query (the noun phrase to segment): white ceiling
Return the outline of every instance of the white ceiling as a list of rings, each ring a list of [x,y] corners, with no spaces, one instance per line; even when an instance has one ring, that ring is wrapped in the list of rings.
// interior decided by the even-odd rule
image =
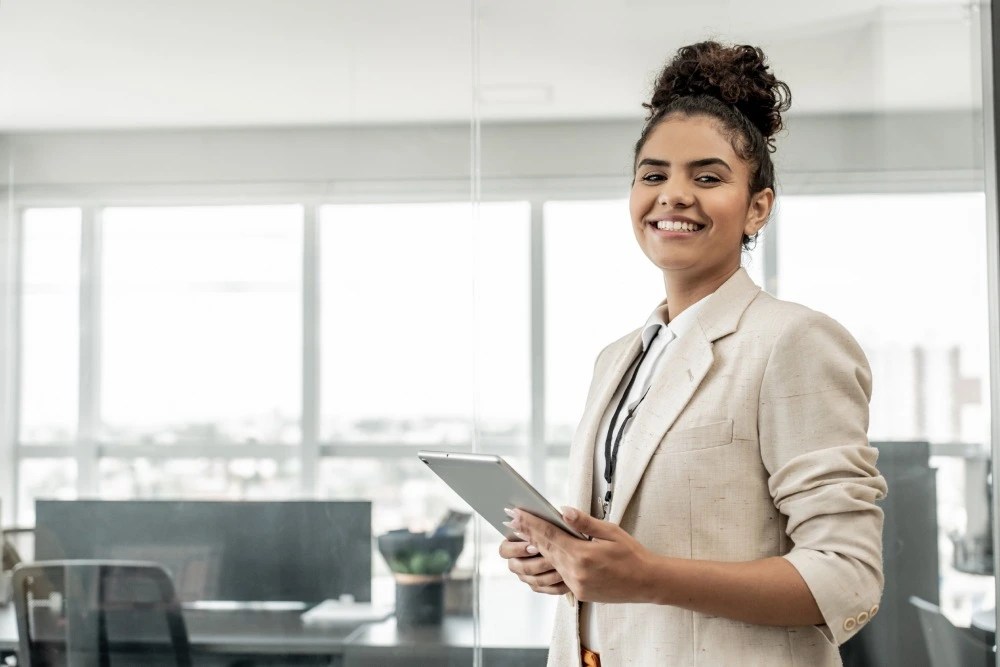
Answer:
[[[485,119],[638,118],[656,68],[680,45],[709,37],[761,45],[793,92],[793,113],[969,108],[979,106],[979,20],[976,6],[962,0],[840,0],[836,3],[794,0],[477,0],[85,0],[0,0],[0,130],[99,128],[257,126],[369,123],[468,121],[476,107]]]

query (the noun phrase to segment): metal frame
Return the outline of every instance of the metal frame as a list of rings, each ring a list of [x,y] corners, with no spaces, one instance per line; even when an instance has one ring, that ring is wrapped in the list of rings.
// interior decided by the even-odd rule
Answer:
[[[303,233],[302,333],[302,366],[301,370],[302,388],[301,396],[300,491],[304,498],[314,497],[317,490],[317,473],[320,461],[320,395],[321,353],[320,336],[322,319],[321,314],[320,283],[321,279],[319,206],[315,204],[306,205],[303,212]]]
[[[545,398],[546,386],[545,363],[545,290],[544,200],[532,200],[530,204],[530,359],[531,405],[529,455],[532,479],[537,487],[546,489],[546,461],[547,455]]]
[[[20,486],[20,470],[17,448],[20,430],[21,316],[22,290],[22,222],[8,198],[6,210],[0,220],[0,247],[5,250],[4,261],[0,263],[0,337],[0,367],[9,369],[0,380],[0,496],[10,499],[2,509],[1,521],[8,525],[13,524],[16,516],[18,491]],[[8,182],[11,175],[8,169]]]
[[[80,319],[79,342],[79,379],[77,442],[75,457],[77,468],[77,491],[81,496],[93,495],[97,492],[98,466],[98,446],[102,382],[101,378],[102,314],[101,302],[102,282],[102,230],[100,209],[85,206],[82,211],[80,280],[79,301]]]
[[[996,142],[998,134],[996,110],[1000,104],[1000,83],[996,78],[1000,70],[1000,40],[995,40],[993,35],[1000,34],[1000,12],[996,2],[983,0],[980,7],[980,34],[981,38],[985,185],[987,226],[986,233],[987,259],[989,336],[990,436],[992,461],[1000,461],[1000,226],[1000,212],[998,208],[998,177],[1000,165]],[[993,511],[993,554],[1000,554],[1000,531],[997,524],[1000,519],[1000,495],[996,491],[996,480],[994,475],[992,499]],[[1000,601],[1000,577],[995,577],[996,600]],[[1000,666],[1000,654],[996,663]]]

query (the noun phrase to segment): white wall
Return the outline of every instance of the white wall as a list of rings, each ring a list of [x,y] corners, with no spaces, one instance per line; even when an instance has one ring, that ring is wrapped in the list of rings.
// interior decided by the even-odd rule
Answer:
[[[81,197],[123,200],[181,195],[205,199],[298,197],[403,199],[447,197],[465,199],[470,195],[471,134],[469,124],[368,127],[31,133],[10,134],[0,160],[10,162],[15,205],[55,199],[78,202]],[[982,125],[975,111],[790,117],[788,132],[779,137],[776,158],[780,183],[788,193],[813,190],[972,189],[982,188]],[[482,184],[484,195],[599,196],[625,195],[630,175],[631,151],[639,129],[636,123],[617,121],[497,123],[482,126]]]

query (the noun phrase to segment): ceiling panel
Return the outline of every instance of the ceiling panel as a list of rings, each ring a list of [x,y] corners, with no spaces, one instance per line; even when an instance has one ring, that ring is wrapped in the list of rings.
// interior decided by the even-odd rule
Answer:
[[[476,106],[485,119],[640,118],[651,80],[664,60],[680,45],[708,37],[763,45],[780,77],[792,84],[795,113],[971,107],[978,104],[977,16],[962,2],[843,0],[837,3],[629,0],[479,0],[390,0],[346,1],[200,0],[5,0],[0,5],[0,129],[264,126],[467,121]]]

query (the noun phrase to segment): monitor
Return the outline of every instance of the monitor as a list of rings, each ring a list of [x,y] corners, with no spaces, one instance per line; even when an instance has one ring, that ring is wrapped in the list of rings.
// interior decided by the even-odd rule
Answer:
[[[150,560],[162,563],[172,574],[178,594],[183,602],[211,601],[268,602],[281,601],[313,603],[347,594],[362,602],[371,600],[371,503],[367,501],[190,501],[182,500],[78,501],[36,500],[35,559],[111,559]]]

